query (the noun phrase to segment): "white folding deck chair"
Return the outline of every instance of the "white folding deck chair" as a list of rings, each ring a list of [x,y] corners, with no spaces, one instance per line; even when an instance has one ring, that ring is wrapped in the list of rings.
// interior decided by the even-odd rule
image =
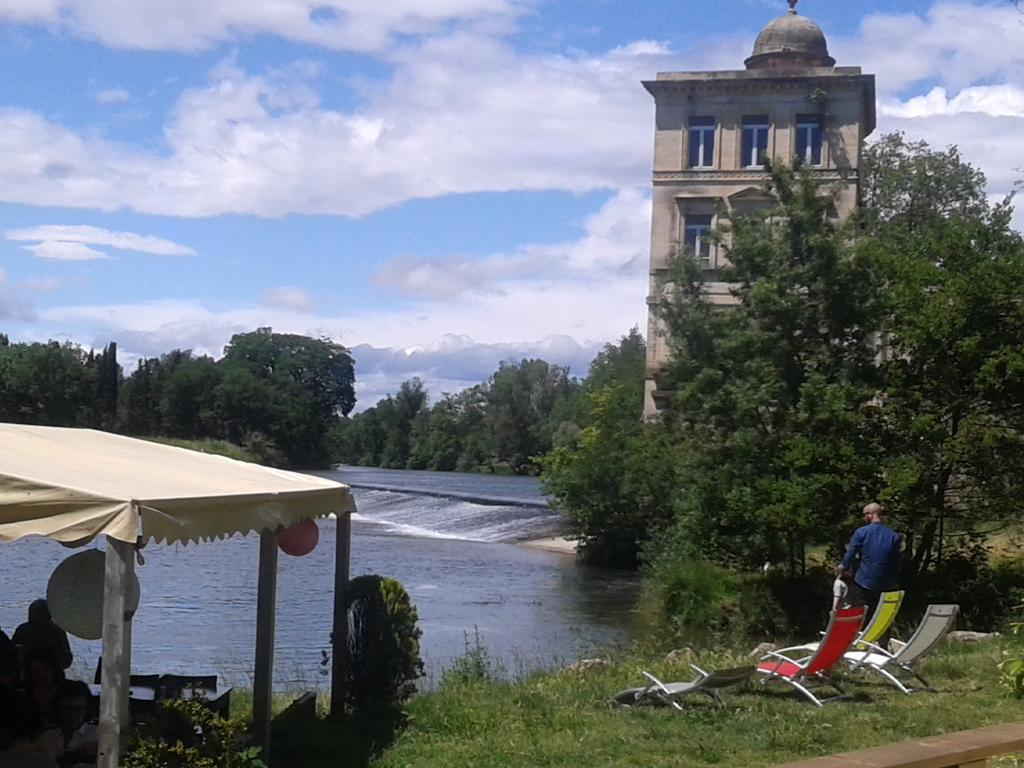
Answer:
[[[897,676],[901,671],[919,680],[925,690],[935,691],[914,667],[917,663],[937,646],[953,627],[960,607],[955,604],[929,605],[922,620],[908,642],[895,653],[868,642],[869,649],[851,651],[844,654],[844,659],[849,662],[852,670],[866,669],[877,672],[905,694],[910,694],[919,689],[910,687]]]
[[[740,684],[751,677],[755,667],[750,666],[707,672],[693,664],[689,665],[698,675],[693,681],[685,682],[664,683],[653,675],[645,671],[644,675],[651,682],[645,687],[625,689],[614,696],[613,700],[620,705],[629,706],[651,703],[659,703],[668,705],[678,710],[684,709],[678,700],[690,694],[701,693],[710,697],[720,707],[725,706],[720,694],[720,689]]]

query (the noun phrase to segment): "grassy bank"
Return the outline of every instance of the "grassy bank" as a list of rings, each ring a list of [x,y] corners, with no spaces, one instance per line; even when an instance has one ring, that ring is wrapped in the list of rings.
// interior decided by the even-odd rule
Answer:
[[[251,462],[258,462],[257,456],[242,446],[224,440],[208,439],[200,439],[194,440],[163,437],[150,437],[145,439],[159,443],[207,453],[225,456],[234,459]]]
[[[853,701],[833,703],[819,710],[783,686],[727,692],[727,708],[718,711],[708,700],[689,701],[685,712],[655,708],[620,709],[608,702],[619,689],[642,684],[642,668],[672,681],[693,677],[685,663],[671,664],[656,656],[632,656],[594,670],[536,675],[523,682],[449,681],[437,692],[416,697],[410,705],[410,724],[391,747],[369,764],[375,768],[401,768],[423,766],[480,768],[516,766],[609,766],[722,766],[749,768],[1020,719],[1021,703],[1006,697],[998,683],[997,663],[1002,659],[1003,643],[995,641],[969,646],[946,643],[921,669],[940,693],[905,696],[873,679],[845,675]],[[748,661],[738,654],[701,653],[700,662],[711,667]]]

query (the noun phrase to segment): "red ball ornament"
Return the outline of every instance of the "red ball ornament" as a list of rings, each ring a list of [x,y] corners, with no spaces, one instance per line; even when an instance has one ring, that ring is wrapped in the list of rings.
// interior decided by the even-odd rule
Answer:
[[[315,549],[319,540],[319,528],[313,520],[305,520],[285,528],[279,535],[279,547],[285,554],[298,557],[307,555]]]

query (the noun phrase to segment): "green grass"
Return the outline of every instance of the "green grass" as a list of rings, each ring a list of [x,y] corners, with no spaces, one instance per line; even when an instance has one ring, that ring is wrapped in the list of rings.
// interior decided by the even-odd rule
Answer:
[[[242,446],[224,440],[204,439],[190,440],[186,439],[162,437],[149,437],[144,439],[159,443],[207,453],[225,456],[234,459],[251,462],[256,462],[257,458]]]
[[[519,683],[449,681],[440,691],[415,697],[410,706],[411,723],[392,746],[368,764],[375,768],[403,768],[417,766],[481,768],[517,766],[586,767],[650,766],[751,768],[1015,720],[1022,716],[1021,703],[1006,697],[999,685],[996,665],[1001,658],[1002,643],[990,642],[977,646],[945,645],[921,669],[941,693],[922,693],[907,697],[873,679],[844,676],[853,699],[817,709],[793,691],[775,684],[767,689],[726,691],[727,707],[720,711],[701,698],[687,703],[685,712],[652,708],[623,709],[609,703],[610,696],[621,689],[642,684],[641,669],[648,669],[670,681],[693,677],[685,664],[669,666],[657,657],[632,656],[592,671],[539,674]],[[747,661],[734,653],[701,653],[702,664],[713,667]]]

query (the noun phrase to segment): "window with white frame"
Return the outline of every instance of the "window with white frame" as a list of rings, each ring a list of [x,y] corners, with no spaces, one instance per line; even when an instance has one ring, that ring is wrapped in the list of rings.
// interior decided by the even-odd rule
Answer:
[[[713,269],[712,256],[712,245],[710,236],[713,216],[709,215],[686,215],[684,221],[684,245],[687,251],[695,257],[700,267],[706,269]]]
[[[821,116],[804,114],[797,116],[796,125],[796,158],[805,165],[812,166],[822,166],[822,151],[823,145]]]
[[[716,121],[714,117],[691,117],[689,123],[689,168],[713,168],[714,162]]]
[[[742,154],[741,165],[745,167],[760,167],[764,165],[767,156],[769,128],[769,118],[766,114],[743,117]]]

